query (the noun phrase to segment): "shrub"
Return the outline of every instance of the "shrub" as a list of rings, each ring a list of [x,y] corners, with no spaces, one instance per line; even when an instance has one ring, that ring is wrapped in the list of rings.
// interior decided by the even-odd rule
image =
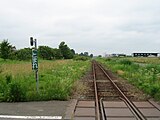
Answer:
[[[86,71],[90,66],[90,65],[89,61],[80,61],[66,60],[50,61],[42,60],[44,61],[40,61],[39,74],[39,92],[37,93],[36,87],[36,83],[34,73],[31,72],[31,68],[30,63],[26,62],[25,64],[19,63],[12,63],[6,64],[5,62],[5,67],[3,75],[0,74],[0,101],[10,102],[27,101],[53,100],[54,99],[62,100],[66,100],[70,97],[74,82],[80,78]]]
[[[105,61],[111,61],[111,58],[106,58]]]
[[[0,75],[3,71],[2,66],[0,64]]]
[[[10,83],[12,79],[12,75],[6,75],[5,78],[7,84],[9,84]]]
[[[0,76],[0,101],[4,101],[4,95],[6,92],[7,86],[6,82],[2,76]]]
[[[15,81],[13,82],[11,82],[8,87],[9,87],[8,90],[8,91],[5,97],[6,99],[6,101],[11,102],[16,102],[25,101],[26,97],[26,90],[25,92],[24,88],[21,87],[23,86],[19,85],[21,84]]]
[[[75,56],[73,60],[79,61],[77,60],[85,61],[89,60],[89,57],[83,56]]]
[[[122,64],[127,65],[131,65],[133,63],[131,61],[127,59],[122,59],[124,60],[120,60],[119,63]]]

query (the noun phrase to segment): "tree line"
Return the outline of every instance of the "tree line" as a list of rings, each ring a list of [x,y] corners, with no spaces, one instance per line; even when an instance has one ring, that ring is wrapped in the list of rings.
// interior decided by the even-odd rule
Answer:
[[[44,59],[48,60],[57,59],[72,59],[76,56],[80,56],[93,57],[93,54],[90,54],[89,56],[88,52],[80,53],[81,54],[76,54],[74,49],[69,48],[67,44],[63,41],[59,44],[58,48],[52,48],[48,46],[39,46],[38,49],[38,57]],[[4,60],[8,59],[15,60],[30,60],[32,56],[32,48],[25,48],[17,50],[15,46],[11,45],[8,41],[9,40],[3,40],[0,44],[0,57],[4,59]]]

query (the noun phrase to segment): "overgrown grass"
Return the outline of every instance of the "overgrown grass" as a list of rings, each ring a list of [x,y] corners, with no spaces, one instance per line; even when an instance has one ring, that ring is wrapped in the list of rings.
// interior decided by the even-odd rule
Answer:
[[[139,63],[152,64],[160,64],[160,56],[159,58],[157,57],[152,57],[154,58],[150,57],[129,57],[131,58],[126,58],[129,59],[131,61]]]
[[[11,63],[4,62],[4,63],[0,65],[0,101],[14,102],[21,101],[29,101],[50,100],[67,100],[70,96],[73,85],[73,83],[77,80],[88,70],[90,66],[90,62],[88,61],[77,61],[69,60],[49,61],[44,61],[44,60],[39,62],[39,93],[37,93],[36,88],[36,84],[34,72],[31,68],[31,63],[29,62],[24,62],[16,63],[18,62]]]
[[[155,98],[155,99],[160,101],[160,65],[156,62],[152,62],[152,64],[148,64],[144,66],[139,66],[141,65],[136,64],[129,59],[125,58],[110,58],[108,59],[98,59],[98,61],[99,61],[105,65],[113,71],[122,77],[128,80],[133,84],[142,90],[146,93]],[[149,60],[151,59],[149,58],[148,58]]]

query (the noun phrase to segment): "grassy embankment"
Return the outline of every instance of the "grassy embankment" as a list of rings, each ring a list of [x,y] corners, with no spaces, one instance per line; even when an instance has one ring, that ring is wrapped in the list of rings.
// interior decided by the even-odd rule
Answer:
[[[109,58],[107,59],[101,59],[97,60],[99,61],[105,65],[114,72],[125,79],[126,79],[131,83],[138,87],[138,88],[142,90],[146,93],[155,98],[155,99],[160,101],[160,63],[160,59],[158,58]],[[143,65],[135,64],[138,62],[139,63],[145,63],[145,65]],[[136,63],[134,63],[135,61]]]
[[[65,60],[49,61],[41,60],[39,63],[39,93],[37,93],[36,88],[35,74],[34,73],[31,68],[31,64],[30,62],[10,61],[6,61],[0,60],[0,101],[6,101],[10,102],[19,101],[29,101],[50,100],[64,100],[68,99],[71,94],[72,89],[75,81],[79,79],[86,72],[90,66],[90,65],[89,61],[81,61]]]

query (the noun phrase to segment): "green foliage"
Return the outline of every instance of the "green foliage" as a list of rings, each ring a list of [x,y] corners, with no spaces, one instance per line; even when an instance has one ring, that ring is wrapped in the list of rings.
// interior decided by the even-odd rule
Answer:
[[[59,48],[61,52],[64,59],[72,59],[74,55],[73,48],[72,50],[64,43],[66,42],[61,42],[59,46]]]
[[[57,59],[61,59],[63,57],[61,51],[60,50],[56,48],[54,49],[47,46],[39,46],[38,50],[39,52],[39,56],[44,59],[48,60]]]
[[[25,101],[26,97],[26,91],[25,91],[23,86],[23,89],[20,83],[16,81],[12,81],[8,86],[8,90],[5,96],[5,101],[12,102],[16,102]]]
[[[77,60],[86,61],[90,59],[89,57],[76,55],[77,56],[74,56],[73,60],[79,61]]]
[[[27,73],[22,73],[24,72],[19,73],[19,72],[16,68],[17,73],[9,74],[8,72],[5,76],[1,74],[0,75],[0,101],[16,102],[21,101],[31,101],[52,100],[66,100],[70,97],[73,87],[74,82],[75,82],[87,71],[90,66],[89,61],[76,61],[70,60],[52,61],[42,60],[44,61],[40,61],[39,76],[39,93],[37,93],[36,89],[36,85],[34,71],[33,73],[27,72],[28,68],[25,67]],[[17,62],[14,67],[18,68]],[[14,66],[14,63],[12,63],[12,66]],[[21,67],[22,67],[21,63],[19,63]],[[29,64],[25,65],[28,66],[28,65]],[[11,67],[10,63],[9,64]]]
[[[39,52],[40,57],[44,59],[51,60],[53,56],[52,50],[53,49],[47,46],[39,46],[38,50]]]
[[[11,55],[13,51],[12,52],[12,47],[8,41],[7,40],[3,40],[1,44],[0,45],[0,54],[1,58],[6,59],[12,58],[11,57]]]
[[[127,59],[123,59],[119,61],[120,64],[129,65],[131,65],[133,63],[129,60]]]
[[[4,98],[7,91],[8,90],[6,82],[4,77],[0,75],[0,101],[4,101]]]
[[[19,60],[31,60],[32,54],[31,56],[32,50],[29,48],[26,48],[18,50],[16,52],[16,59]]]
[[[73,54],[74,56],[76,54],[74,49],[71,49],[71,51]]]
[[[55,59],[62,59],[63,57],[60,49],[55,48],[54,50],[55,52]]]
[[[110,60],[102,59],[103,58],[97,60],[104,64],[113,71],[117,73],[122,77],[128,80],[133,84],[144,91],[146,93],[158,100],[160,100],[160,65],[154,64],[147,64],[144,66],[138,65],[140,64],[135,64],[134,62],[130,62],[130,59],[114,58],[110,58]],[[154,61],[153,63],[155,63]]]
[[[57,59],[72,59],[75,54],[75,50],[74,49],[70,49],[65,43],[66,42],[61,42],[59,46],[59,49],[55,48],[53,48],[46,46],[39,46],[38,50],[39,54],[38,54],[40,58],[48,60]],[[25,49],[16,50],[16,48],[14,46],[10,45],[10,44],[7,40],[3,40],[1,44],[0,45],[0,57],[6,60],[6,59],[17,60],[31,60],[32,55],[30,54],[32,53],[30,48],[23,48]]]
[[[101,56],[103,55],[98,55],[99,58],[103,57]]]
[[[106,58],[105,61],[111,61],[111,58]]]
[[[6,82],[7,84],[11,83],[12,77],[11,75],[7,75],[5,76]]]
[[[1,65],[0,66],[0,75],[3,71],[3,69]],[[0,65],[1,63],[1,58],[0,60]],[[4,62],[3,60],[2,63]]]
[[[93,58],[93,54],[90,54],[90,56],[88,52],[84,52],[83,54],[83,52],[79,54],[79,56],[83,56]]]
[[[127,58],[130,60],[137,63],[151,64],[160,64],[160,57],[153,57],[155,58],[149,57],[129,57],[131,58]]]
[[[90,57],[93,58],[93,54],[90,54]]]

